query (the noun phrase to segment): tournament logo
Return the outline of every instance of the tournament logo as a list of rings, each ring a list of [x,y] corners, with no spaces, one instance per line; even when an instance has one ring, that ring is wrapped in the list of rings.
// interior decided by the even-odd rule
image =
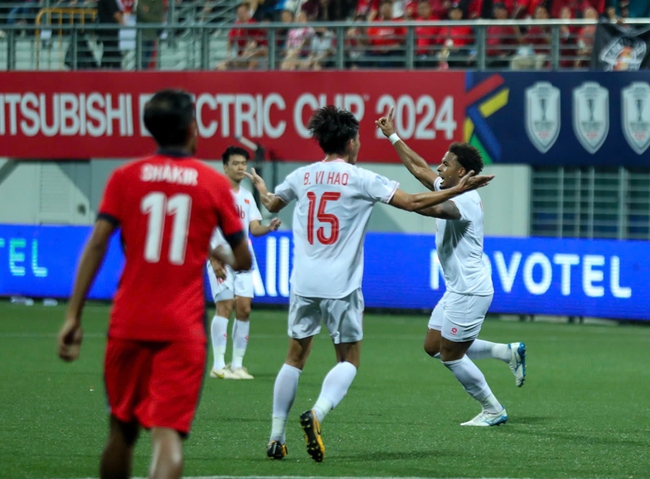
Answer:
[[[595,82],[585,82],[580,87],[573,90],[573,126],[576,136],[582,145],[588,152],[592,154],[596,153],[603,144],[607,136],[609,129],[609,91]]]
[[[646,43],[641,39],[629,37],[617,37],[608,43],[600,52],[600,60],[605,63],[605,71],[624,71],[639,70],[646,53],[647,47]]]
[[[634,82],[628,87],[622,90],[622,123],[624,135],[631,148],[639,155],[643,154],[650,145],[650,84],[643,82]]]
[[[560,90],[548,82],[538,82],[525,91],[525,107],[526,129],[528,137],[533,144],[541,153],[545,153],[553,146],[559,135],[561,125],[560,118]]]

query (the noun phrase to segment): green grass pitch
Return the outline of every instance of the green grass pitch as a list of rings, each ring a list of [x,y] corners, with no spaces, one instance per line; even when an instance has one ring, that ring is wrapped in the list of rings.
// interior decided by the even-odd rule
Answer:
[[[303,375],[289,423],[287,446],[290,454],[282,461],[269,461],[264,455],[269,433],[273,381],[284,359],[287,341],[285,312],[257,310],[253,312],[250,344],[245,362],[255,381],[206,380],[192,435],[185,446],[186,476],[301,476],[579,478],[607,477],[626,478],[650,477],[650,328],[637,326],[605,326],[487,321],[480,337],[498,342],[525,341],[529,352],[528,381],[518,390],[507,364],[492,360],[477,361],[497,397],[506,405],[511,420],[501,428],[460,428],[459,423],[473,417],[480,409],[439,361],[428,358],[421,348],[428,317],[367,314],[361,370],[343,403],[324,420],[323,436],[327,451],[324,463],[312,463],[305,451],[297,416],[315,402],[323,377],[336,360],[326,333],[316,338],[313,353]],[[102,377],[102,363],[109,306],[89,303],[84,318],[86,336],[79,362],[64,365],[55,355],[55,336],[63,317],[63,307],[19,306],[0,301],[0,478],[97,478],[98,458],[106,437],[107,419]],[[146,477],[151,441],[143,434],[136,453],[134,475]]]

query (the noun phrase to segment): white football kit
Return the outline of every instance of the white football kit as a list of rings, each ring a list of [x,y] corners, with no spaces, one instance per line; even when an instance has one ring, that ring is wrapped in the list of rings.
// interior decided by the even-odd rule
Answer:
[[[483,223],[483,210],[480,195],[474,190],[458,196],[451,200],[456,206],[461,216],[459,220],[451,220],[437,219],[436,246],[446,285],[446,291],[432,313],[428,327],[440,331],[443,338],[456,342],[466,342],[477,338],[494,294],[492,280],[488,270],[482,261],[484,232]],[[437,178],[434,183],[434,189],[439,192],[441,179]]]
[[[254,297],[253,271],[235,272],[230,266],[226,266],[226,272],[227,276],[225,280],[217,279],[209,261],[208,260],[207,266],[208,276],[213,300],[216,302],[232,299],[236,296],[250,298]],[[235,201],[235,205],[243,224],[243,229],[247,239],[249,234],[249,226],[252,221],[258,220],[262,220],[261,214],[250,191],[240,186],[239,191],[233,194]],[[219,245],[228,245],[221,231],[218,227],[214,232],[211,241],[212,249]],[[255,264],[255,258],[253,249],[249,239],[249,246],[253,260],[253,264]]]
[[[274,191],[285,203],[297,200],[293,216],[294,258],[292,275],[288,335],[296,340],[319,334],[321,321],[325,323],[335,344],[360,341],[363,337],[362,322],[364,303],[361,288],[363,273],[363,244],[368,221],[375,203],[380,202],[389,203],[398,188],[398,183],[365,169],[357,167],[339,159],[335,161],[315,163],[292,172]]]

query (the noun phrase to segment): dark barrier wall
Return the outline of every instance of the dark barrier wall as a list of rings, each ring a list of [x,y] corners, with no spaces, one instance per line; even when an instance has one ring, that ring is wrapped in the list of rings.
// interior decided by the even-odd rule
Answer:
[[[650,71],[624,72],[537,72],[477,73],[457,71],[419,71],[265,72],[262,77],[245,72],[49,72],[0,72],[0,140],[3,156],[19,158],[128,158],[149,153],[154,147],[141,122],[143,107],[154,91],[172,86],[186,89],[195,95],[200,141],[199,156],[206,159],[220,158],[221,152],[238,137],[245,137],[265,146],[269,159],[305,161],[323,159],[318,146],[308,139],[307,121],[314,109],[330,103],[351,110],[361,122],[361,161],[396,162],[400,161],[373,123],[394,104],[398,134],[432,163],[438,163],[452,141],[468,141],[483,150],[486,162],[523,163],[538,165],[603,165],[650,166]]]
[[[621,241],[491,238],[486,238],[484,262],[491,268],[495,291],[491,312],[499,313],[567,315],[644,320],[650,320],[650,243]],[[80,250],[90,231],[88,227],[72,227],[0,225],[0,295],[21,295],[43,297],[64,297],[69,294]],[[417,235],[368,233],[365,245],[365,271],[363,288],[367,307],[409,308],[432,309],[444,291],[444,283],[436,257],[434,235]],[[258,258],[255,286],[258,304],[288,304],[289,280],[292,262],[292,241],[290,232],[283,232],[252,240]],[[113,240],[107,259],[91,294],[93,298],[111,299],[118,281],[123,259],[117,236]]]

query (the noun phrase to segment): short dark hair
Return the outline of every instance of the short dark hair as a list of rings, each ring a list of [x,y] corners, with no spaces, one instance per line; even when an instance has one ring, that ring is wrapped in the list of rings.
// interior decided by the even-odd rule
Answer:
[[[144,111],[144,122],[145,126],[160,147],[179,147],[185,145],[190,135],[190,128],[195,116],[194,104],[191,95],[183,90],[166,89],[156,93],[146,105]]]
[[[455,155],[458,162],[467,172],[473,171],[478,175],[483,169],[484,165],[483,160],[479,151],[477,148],[467,143],[455,142],[450,145],[449,152]]]
[[[349,141],[355,138],[359,130],[359,122],[351,112],[330,105],[317,110],[311,117],[308,124],[308,129],[315,140],[317,140],[322,150],[327,154],[335,154],[344,155]]]
[[[244,157],[247,161],[250,160],[250,156],[247,150],[243,148],[235,146],[229,146],[223,153],[221,157],[224,165],[228,164],[231,156],[235,155],[239,155]]]

